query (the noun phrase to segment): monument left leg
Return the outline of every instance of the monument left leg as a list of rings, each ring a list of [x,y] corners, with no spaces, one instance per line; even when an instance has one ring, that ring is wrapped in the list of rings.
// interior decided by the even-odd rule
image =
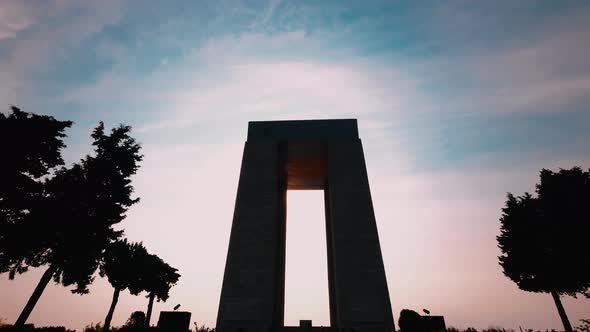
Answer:
[[[284,301],[286,191],[284,184],[282,155],[279,144],[275,142],[246,142],[244,151],[228,251],[217,321],[217,331],[266,331],[283,325]]]

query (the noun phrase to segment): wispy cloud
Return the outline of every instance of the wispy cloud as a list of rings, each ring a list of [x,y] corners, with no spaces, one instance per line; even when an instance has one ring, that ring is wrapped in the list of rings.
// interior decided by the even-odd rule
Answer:
[[[30,26],[33,21],[34,14],[32,13],[30,8],[21,2],[5,2],[0,8],[0,40],[4,39],[13,38],[20,32]]]
[[[8,37],[13,37],[20,32],[22,36],[18,39],[12,38],[0,45],[3,49],[0,70],[3,74],[0,80],[0,100],[13,104],[26,105],[35,95],[39,86],[35,86],[35,82],[47,69],[60,63],[64,63],[64,58],[74,57],[77,50],[86,39],[99,32],[104,26],[115,23],[122,15],[121,6],[117,1],[105,1],[100,3],[82,3],[74,1],[55,1],[44,3],[37,7],[29,3],[9,0],[0,3],[0,15],[8,16],[8,20],[1,20],[0,33]]]

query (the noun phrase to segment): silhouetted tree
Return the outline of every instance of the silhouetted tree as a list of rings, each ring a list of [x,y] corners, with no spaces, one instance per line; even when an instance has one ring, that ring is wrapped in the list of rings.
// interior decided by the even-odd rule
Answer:
[[[137,295],[142,291],[141,276],[140,272],[141,268],[138,264],[140,256],[147,255],[147,252],[141,243],[128,243],[126,239],[116,241],[110,244],[106,249],[103,261],[100,267],[100,274],[102,277],[106,276],[110,284],[113,286],[114,290],[112,301],[104,323],[103,331],[106,332],[109,330],[114,311],[118,301],[119,295],[122,290],[128,289],[132,295]]]
[[[140,147],[129,134],[131,127],[121,125],[106,135],[102,121],[92,134],[95,155],[87,156],[70,168],[63,167],[55,172],[55,176],[46,181],[41,218],[35,218],[28,228],[27,237],[31,233],[42,234],[42,246],[44,250],[34,257],[35,266],[47,265],[48,267],[16,322],[15,326],[19,328],[23,326],[50,279],[65,286],[74,285],[73,293],[84,294],[88,292],[87,286],[93,281],[93,274],[96,270],[108,244],[120,237],[122,231],[115,231],[112,226],[124,219],[126,210],[139,200],[131,198],[133,190],[130,178],[136,171],[142,157],[139,153]]]
[[[130,316],[127,321],[125,325],[125,326],[132,327],[138,327],[136,328],[142,327],[145,325],[145,321],[146,317],[145,313],[141,311],[134,311]]]
[[[398,321],[398,325],[401,332],[414,332],[419,330],[420,318],[422,317],[418,313],[412,310],[406,309],[402,309],[399,316]]]
[[[148,292],[148,307],[146,313],[146,326],[149,326],[152,312],[154,299],[165,302],[168,298],[170,288],[176,284],[180,278],[180,274],[177,273],[178,270],[165,263],[162,259],[155,255],[145,255],[142,261],[143,289]]]
[[[63,165],[61,151],[65,146],[63,141],[65,129],[71,126],[72,122],[68,121],[59,121],[49,116],[38,115],[24,112],[13,106],[8,114],[0,113],[0,259],[0,273],[9,272],[9,279],[14,279],[15,275],[26,272],[29,266],[35,267],[43,264],[41,254],[47,247],[47,243],[42,240],[43,233],[35,232],[30,232],[32,224],[38,223],[38,219],[43,217],[42,204],[45,197],[45,183],[44,178],[50,176],[57,166]]]
[[[544,169],[540,173],[540,182],[536,187],[537,198],[528,193],[517,197],[509,193],[501,219],[501,233],[497,238],[502,254],[499,259],[505,275],[517,284],[519,288],[526,291],[551,293],[566,331],[571,332],[572,328],[560,299],[560,294],[573,295],[587,291],[590,286],[590,257],[586,237],[590,230],[590,173],[576,167],[571,169],[554,172]]]

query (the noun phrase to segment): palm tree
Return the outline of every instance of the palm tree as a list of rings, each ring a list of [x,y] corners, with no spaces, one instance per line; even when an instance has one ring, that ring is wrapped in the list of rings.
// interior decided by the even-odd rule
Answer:
[[[109,330],[114,311],[118,301],[119,293],[123,290],[128,289],[132,295],[138,295],[142,290],[141,277],[140,273],[141,269],[138,263],[142,261],[136,258],[147,255],[147,252],[141,243],[128,243],[126,239],[116,241],[110,244],[105,253],[103,261],[100,268],[100,274],[102,277],[106,276],[110,284],[113,286],[114,290],[112,301],[104,323],[103,331],[106,332]]]

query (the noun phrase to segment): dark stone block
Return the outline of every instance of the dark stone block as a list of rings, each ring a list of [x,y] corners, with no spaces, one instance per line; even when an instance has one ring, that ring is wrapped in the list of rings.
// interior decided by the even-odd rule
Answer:
[[[421,316],[417,314],[415,316],[407,317],[403,324],[400,320],[400,326],[401,332],[438,332],[446,330],[445,320],[443,316]]]
[[[442,331],[446,329],[445,321],[443,316],[423,316],[422,315],[421,320],[422,331],[433,332],[438,331]]]
[[[288,121],[255,121],[249,122],[248,133],[248,141],[282,141],[301,142],[310,141],[345,140],[358,139],[358,131],[356,119],[338,119],[334,120],[310,120]]]
[[[191,314],[190,312],[172,311],[161,311],[157,325],[158,330],[165,332],[187,332],[189,329]]]
[[[312,327],[312,321],[310,320],[300,320],[300,325],[301,330],[307,330],[311,331]]]

